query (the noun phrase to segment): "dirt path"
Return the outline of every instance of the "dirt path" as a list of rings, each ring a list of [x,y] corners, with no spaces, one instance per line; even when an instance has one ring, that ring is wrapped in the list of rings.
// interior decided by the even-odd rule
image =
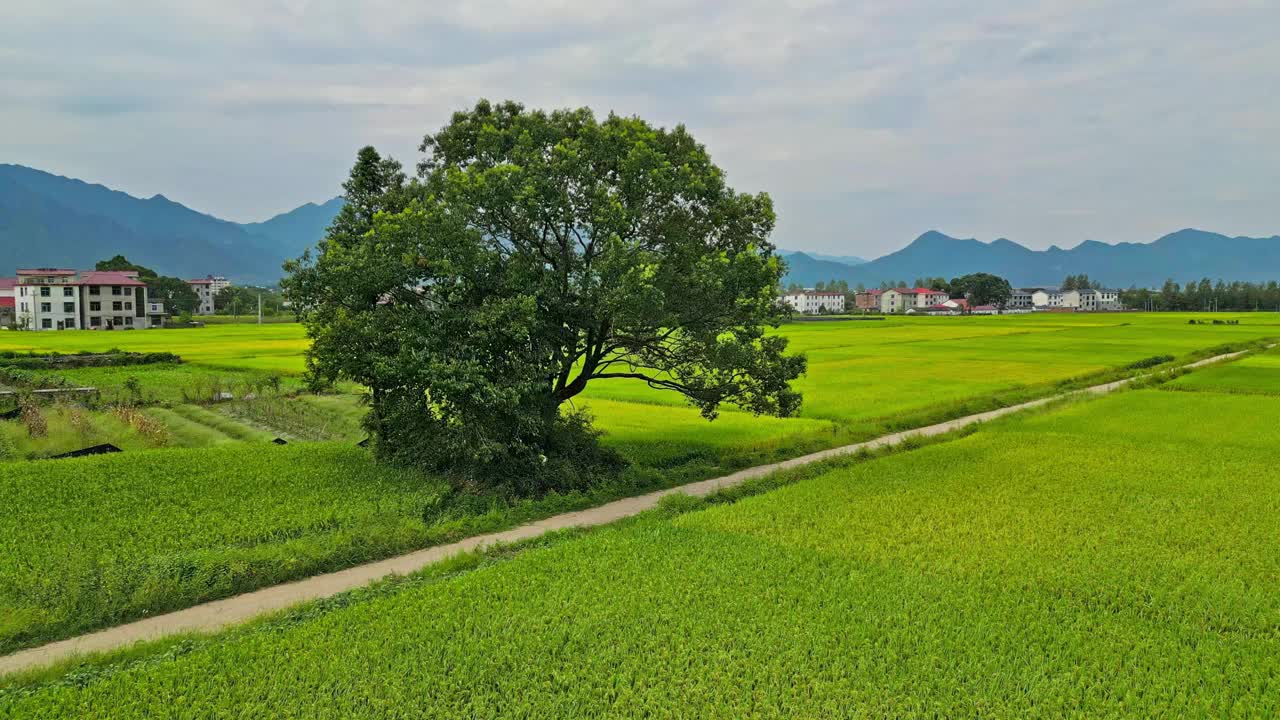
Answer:
[[[771,464],[754,467],[725,476],[612,502],[595,508],[558,515],[501,532],[482,535],[343,570],[267,588],[71,638],[0,657],[0,674],[41,667],[85,653],[102,652],[182,633],[211,632],[308,601],[324,598],[366,585],[389,576],[409,574],[448,557],[466,552],[535,537],[554,530],[603,525],[654,508],[664,496],[680,493],[699,497],[786,469],[794,468],[836,457],[898,445],[908,438],[937,436],[1074,395],[1098,395],[1112,392],[1133,381],[1134,377],[876,438],[865,442],[834,448]],[[1217,356],[1183,366],[1194,368],[1238,357],[1247,350]]]

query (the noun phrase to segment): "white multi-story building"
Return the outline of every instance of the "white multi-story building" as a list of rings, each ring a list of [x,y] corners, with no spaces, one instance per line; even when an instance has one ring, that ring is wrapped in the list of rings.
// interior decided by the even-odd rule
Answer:
[[[221,289],[231,286],[231,282],[222,276],[209,275],[201,279],[193,279],[187,281],[194,291],[199,299],[199,304],[196,310],[196,314],[203,315],[213,315],[215,310],[214,298]]]
[[[51,330],[74,329],[80,326],[79,292],[76,283],[78,272],[72,269],[56,268],[18,269],[15,293],[16,326],[33,330]]]
[[[1062,293],[1062,306],[1076,309],[1082,311],[1114,311],[1121,310],[1122,306],[1119,300],[1119,292],[1114,290],[1083,289],[1085,290],[1070,290]]]
[[[1017,288],[1013,290],[1007,307],[1013,309],[1028,309],[1034,307],[1034,293],[1040,288]]]
[[[1063,302],[1063,293],[1055,289],[1037,289],[1032,292],[1032,306],[1038,308],[1059,308],[1064,307]]]
[[[845,294],[841,292],[821,291],[807,289],[799,292],[789,292],[783,296],[783,302],[798,312],[808,314],[814,314],[826,312],[838,313],[845,311]]]
[[[18,269],[18,278],[14,287],[15,325],[37,331],[75,329],[127,329],[153,327],[152,317],[148,312],[147,288],[134,271],[78,271],[59,268]]]

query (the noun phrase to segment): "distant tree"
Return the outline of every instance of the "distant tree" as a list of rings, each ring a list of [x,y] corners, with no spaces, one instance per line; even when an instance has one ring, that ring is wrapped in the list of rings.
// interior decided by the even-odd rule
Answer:
[[[1012,288],[1007,279],[988,273],[975,273],[952,279],[949,284],[953,294],[962,294],[972,306],[991,305],[1002,308],[1008,303],[1012,295]]]
[[[855,292],[860,293],[865,293],[866,289],[865,285],[861,282],[857,282],[855,289]]]
[[[95,265],[95,269],[99,271],[136,271],[140,279],[156,278],[159,275],[152,269],[132,263],[123,255],[118,254],[107,260],[100,260]]]
[[[826,283],[822,281],[818,281],[813,288],[817,291],[824,291],[826,288]]]
[[[949,293],[951,292],[950,283],[945,279],[941,277],[935,277],[933,278],[928,278],[923,286],[933,290]]]
[[[768,240],[775,220],[770,197],[734,192],[705,150],[684,128],[658,129],[638,118],[597,117],[588,109],[545,112],[483,101],[423,140],[418,182],[404,184],[375,156],[359,157],[346,192],[353,223],[335,221],[315,260],[291,263],[287,287],[313,340],[308,359],[313,379],[347,378],[372,389],[372,408],[366,424],[375,434],[377,455],[447,473],[460,484],[501,485],[528,492],[586,485],[609,465],[584,415],[560,409],[598,379],[630,379],[680,394],[712,419],[725,402],[755,413],[790,415],[798,410],[800,397],[789,384],[805,370],[804,357],[785,354],[787,339],[766,330],[786,317],[775,296],[786,267]]]

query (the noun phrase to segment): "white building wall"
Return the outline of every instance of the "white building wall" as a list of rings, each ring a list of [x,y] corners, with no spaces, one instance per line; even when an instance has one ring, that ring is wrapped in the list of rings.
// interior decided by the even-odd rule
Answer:
[[[78,327],[79,308],[77,288],[69,282],[70,277],[67,282],[20,281],[15,288],[15,321],[19,325],[35,331],[47,330],[74,329]]]

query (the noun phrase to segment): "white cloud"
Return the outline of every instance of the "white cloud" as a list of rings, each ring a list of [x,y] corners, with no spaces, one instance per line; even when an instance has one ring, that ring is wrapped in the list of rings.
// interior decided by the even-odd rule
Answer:
[[[461,3],[254,1],[116,3],[18,0],[0,27],[0,161],[19,162],[149,195],[157,192],[226,217],[246,220],[334,194],[357,147],[372,142],[412,166],[419,138],[480,97],[519,99],[533,106],[592,106],[690,127],[743,189],[768,189],[778,202],[780,245],[870,256],[894,249],[927,228],[980,237],[1008,236],[1035,246],[1072,245],[1082,239],[1143,240],[1187,224],[1235,234],[1280,233],[1273,207],[1280,98],[1274,74],[1280,51],[1269,35],[1280,23],[1280,9],[1262,1],[1139,3],[1062,0],[938,3],[930,0],[679,2],[481,0]]]

